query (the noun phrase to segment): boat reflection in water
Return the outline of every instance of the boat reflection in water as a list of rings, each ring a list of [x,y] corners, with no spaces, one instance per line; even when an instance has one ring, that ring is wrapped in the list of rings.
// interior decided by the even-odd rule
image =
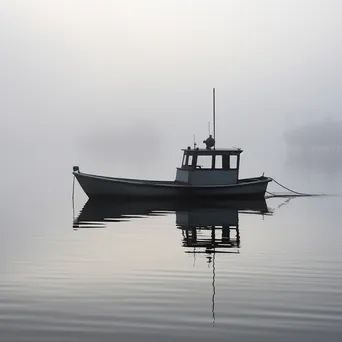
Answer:
[[[215,325],[216,268],[215,263],[215,257],[216,253],[239,253],[240,244],[239,221],[239,213],[266,215],[270,215],[271,211],[267,207],[265,199],[249,201],[218,201],[206,202],[136,201],[123,202],[99,200],[88,200],[77,219],[74,222],[74,229],[105,227],[108,222],[117,222],[130,220],[134,218],[161,215],[176,214],[176,227],[182,231],[182,246],[186,248],[185,253],[206,253],[208,265],[212,267],[212,277],[211,281],[212,285],[211,302],[212,325]]]
[[[94,200],[90,199],[85,205],[76,219],[73,226],[75,230],[82,228],[104,228],[108,222],[116,222],[125,221],[140,217],[164,215],[175,213],[176,217],[176,225],[178,229],[182,230],[183,242],[183,246],[192,249],[185,252],[190,253],[228,253],[227,248],[240,248],[239,213],[257,214],[266,215],[271,213],[266,204],[264,199],[247,201],[243,200],[239,201],[235,200],[205,201],[194,201],[188,202],[163,200],[159,201],[144,200],[132,201]]]

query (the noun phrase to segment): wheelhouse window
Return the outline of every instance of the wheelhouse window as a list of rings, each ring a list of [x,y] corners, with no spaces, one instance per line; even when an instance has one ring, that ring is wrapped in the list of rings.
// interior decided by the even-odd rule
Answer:
[[[180,165],[185,166],[186,159],[186,155],[184,152],[182,160],[182,164]]]
[[[183,156],[182,164],[182,168],[187,169],[195,169],[199,170],[204,169],[209,170],[207,169],[218,170],[235,170],[238,168],[239,160],[239,154],[221,153],[217,153],[209,154],[199,151],[186,151]]]
[[[191,154],[186,153],[183,155],[182,166],[183,167],[192,167],[193,163],[193,155]]]
[[[222,169],[223,167],[223,156],[221,155],[216,155],[215,158],[215,169]]]
[[[238,156],[236,155],[230,155],[230,169],[237,169],[238,160]]]
[[[202,169],[209,169],[213,168],[213,156],[211,155],[198,155],[197,158],[197,168]]]
[[[192,155],[188,155],[187,166],[190,166],[188,167],[192,166],[193,160],[193,156]]]

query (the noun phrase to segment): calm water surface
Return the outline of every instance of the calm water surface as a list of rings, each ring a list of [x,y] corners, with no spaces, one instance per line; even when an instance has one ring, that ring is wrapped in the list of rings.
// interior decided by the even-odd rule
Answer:
[[[170,203],[89,203],[77,186],[74,218],[71,203],[71,171],[57,169],[36,175],[33,169],[26,178],[20,180],[20,170],[11,170],[7,179],[1,182],[6,195],[2,200],[0,256],[0,341],[172,341],[176,340],[201,341],[337,341],[342,340],[342,233],[340,225],[341,197],[282,199],[270,199],[263,203],[221,203],[219,207],[212,203],[200,207]],[[339,193],[336,184],[340,184],[338,175],[334,175],[334,181],[327,175],[303,176],[303,171],[290,171],[282,176],[298,189],[323,191]]]

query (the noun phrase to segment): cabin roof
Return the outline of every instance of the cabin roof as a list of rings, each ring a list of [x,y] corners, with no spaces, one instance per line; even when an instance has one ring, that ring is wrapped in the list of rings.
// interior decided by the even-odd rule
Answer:
[[[187,152],[191,152],[196,153],[200,152],[202,154],[212,154],[212,155],[216,154],[220,154],[225,152],[230,153],[241,153],[244,151],[240,148],[222,148],[216,149],[196,148],[197,149],[192,148],[188,148],[186,149],[182,149],[182,151]]]

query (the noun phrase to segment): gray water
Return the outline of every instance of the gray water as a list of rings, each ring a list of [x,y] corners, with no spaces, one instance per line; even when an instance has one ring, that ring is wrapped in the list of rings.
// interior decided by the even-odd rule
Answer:
[[[216,208],[191,208],[160,203],[107,204],[91,206],[76,183],[74,214],[71,198],[73,157],[58,163],[50,154],[26,157],[22,150],[9,159],[1,181],[2,192],[0,226],[0,341],[172,341],[176,340],[205,341],[209,339],[219,341],[340,341],[342,336],[342,233],[340,226],[341,198],[337,196],[265,200],[269,210],[260,212],[260,203],[246,208],[232,203]],[[270,161],[268,174],[298,190],[341,194],[341,178],[337,171],[291,167],[283,160],[279,162]],[[214,247],[211,226],[216,226]],[[270,190],[281,190],[270,184]],[[226,230],[222,240],[222,224]],[[252,172],[252,167],[244,170]]]

